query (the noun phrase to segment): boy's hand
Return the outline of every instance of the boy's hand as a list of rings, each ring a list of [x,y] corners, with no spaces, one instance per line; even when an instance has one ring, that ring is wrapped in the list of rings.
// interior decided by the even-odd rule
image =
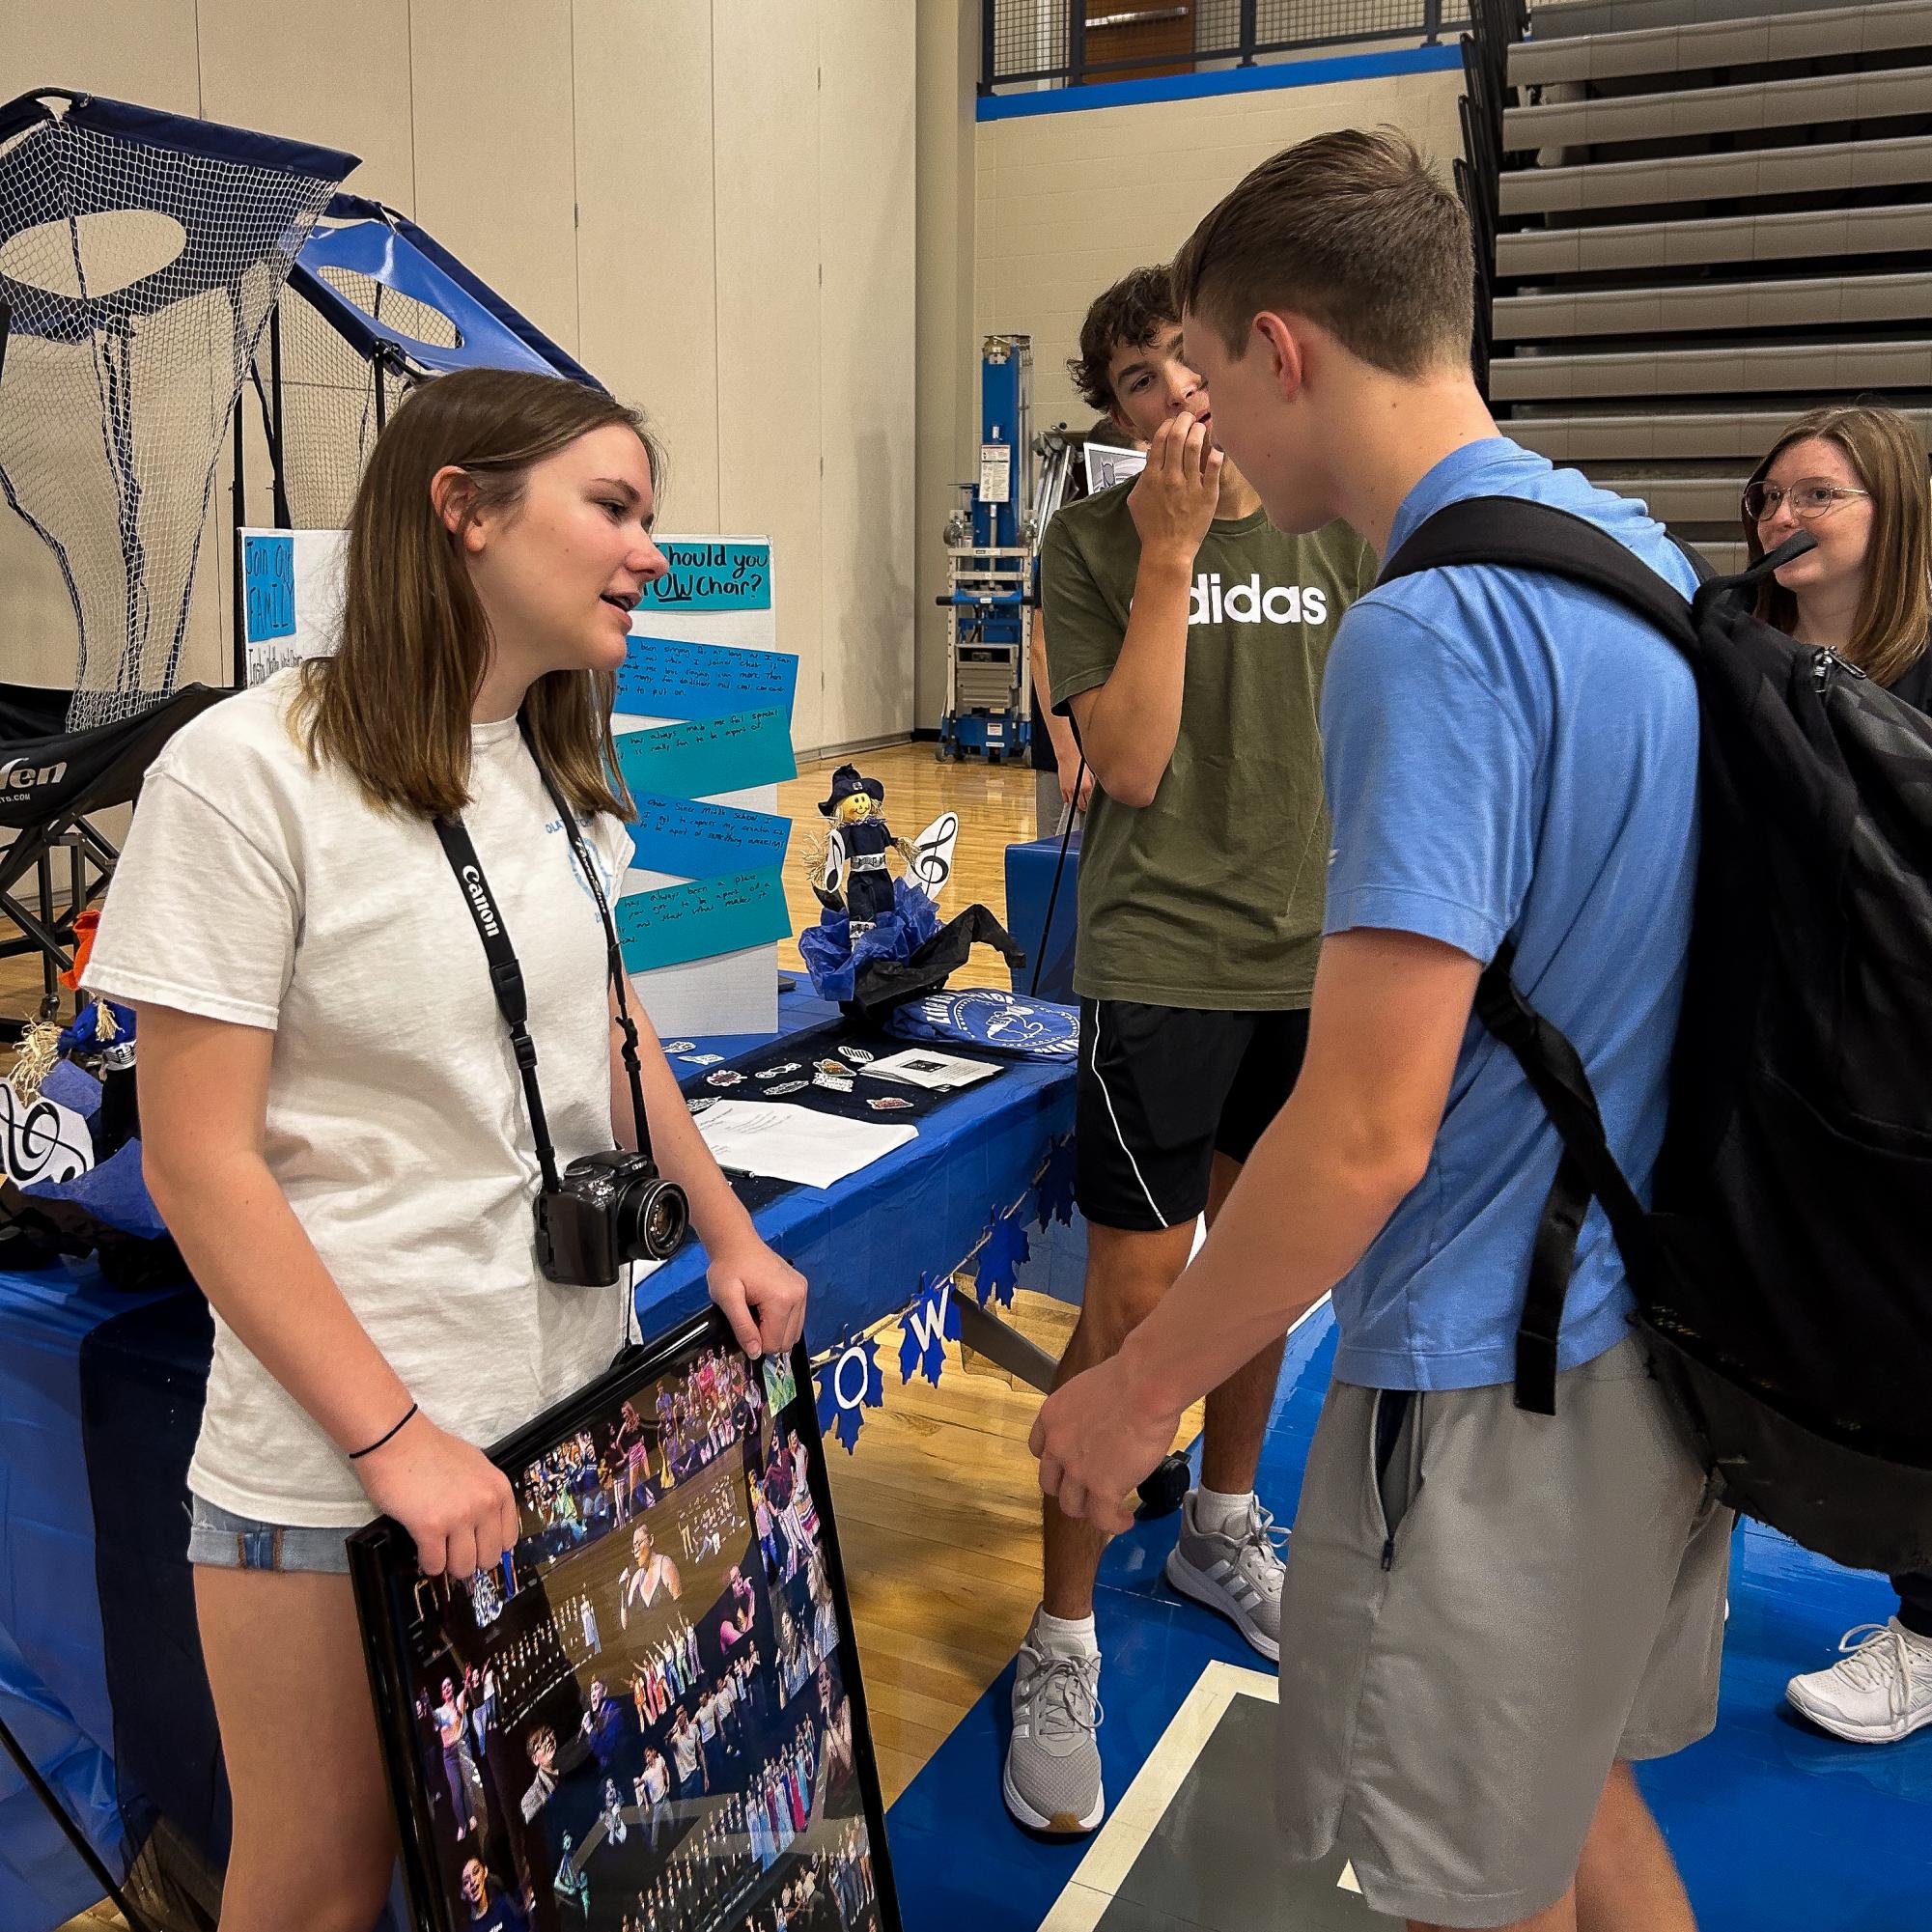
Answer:
[[[1190,415],[1175,415],[1160,426],[1149,447],[1148,461],[1129,495],[1128,507],[1141,541],[1143,556],[1154,554],[1190,566],[1207,534],[1218,505],[1223,454],[1215,446],[1206,424]]]

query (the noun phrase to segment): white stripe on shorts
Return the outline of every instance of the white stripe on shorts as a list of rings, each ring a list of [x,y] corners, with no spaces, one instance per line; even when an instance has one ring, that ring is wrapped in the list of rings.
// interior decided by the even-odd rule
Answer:
[[[1103,1097],[1117,1138],[1150,1209],[1162,1230],[1171,1225],[1155,1201],[1125,1135],[1120,1127],[1113,1102],[1098,1067],[1098,1047],[1104,1004],[1096,999],[1094,1003],[1095,1020],[1093,1040],[1089,1052],[1089,1070]]]

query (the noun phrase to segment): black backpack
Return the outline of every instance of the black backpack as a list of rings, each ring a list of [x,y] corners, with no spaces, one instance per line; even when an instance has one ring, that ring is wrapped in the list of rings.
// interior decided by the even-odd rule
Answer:
[[[1703,581],[1693,602],[1596,525],[1522,498],[1475,498],[1449,505],[1426,520],[1383,570],[1381,581],[1452,564],[1487,564],[1554,574],[1612,597],[1654,624],[1691,663],[1701,703],[1701,844],[1685,1001],[1672,1061],[1669,1115],[1648,1212],[1616,1165],[1580,1056],[1513,986],[1508,943],[1481,978],[1476,1014],[1516,1055],[1566,1148],[1537,1233],[1517,1352],[1517,1404],[1554,1414],[1557,1336],[1578,1235],[1592,1196],[1603,1205],[1626,1265],[1655,1372],[1672,1392],[1726,1500],[1844,1565],[1899,1572],[1932,1562],[1932,722],[1833,653],[1803,646],[1750,614],[1759,580],[1811,543],[1803,536],[1739,576]]]

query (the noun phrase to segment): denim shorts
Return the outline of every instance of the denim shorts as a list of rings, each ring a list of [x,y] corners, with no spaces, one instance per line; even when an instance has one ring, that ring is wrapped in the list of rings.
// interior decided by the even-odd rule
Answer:
[[[190,1564],[230,1569],[347,1575],[349,1569],[347,1540],[352,1529],[279,1526],[234,1514],[190,1492],[192,1522],[187,1554]]]

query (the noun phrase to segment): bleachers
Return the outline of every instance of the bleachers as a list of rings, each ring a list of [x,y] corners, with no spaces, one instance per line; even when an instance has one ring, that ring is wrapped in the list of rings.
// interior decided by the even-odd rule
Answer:
[[[1757,460],[1792,415],[1820,403],[1878,395],[1911,411],[1932,432],[1932,0],[1772,8],[1740,0],[1553,0],[1523,14],[1509,0],[1475,7],[1474,43],[1468,48],[1470,151],[1458,177],[1484,240],[1490,304],[1483,343],[1491,403],[1513,435],[1607,485],[1638,495],[1721,565],[1741,559],[1737,493]]]

